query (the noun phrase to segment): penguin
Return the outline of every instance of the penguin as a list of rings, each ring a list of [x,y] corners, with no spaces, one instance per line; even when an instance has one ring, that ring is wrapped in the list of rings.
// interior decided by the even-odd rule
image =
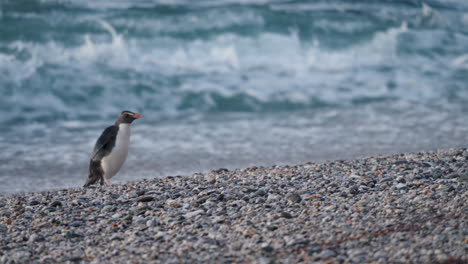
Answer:
[[[102,185],[109,185],[108,180],[114,176],[120,169],[127,158],[130,133],[130,126],[133,121],[141,117],[141,114],[128,111],[123,111],[115,122],[115,124],[106,128],[98,139],[95,145],[91,156],[89,168],[89,174],[84,187],[87,187],[98,182]]]

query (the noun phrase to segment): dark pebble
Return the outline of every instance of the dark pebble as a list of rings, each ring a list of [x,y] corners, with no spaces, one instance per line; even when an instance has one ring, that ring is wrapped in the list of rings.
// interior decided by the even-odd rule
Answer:
[[[290,202],[294,203],[298,203],[302,201],[302,199],[298,194],[294,193],[289,193],[286,197],[286,199]]]
[[[271,246],[270,245],[262,247],[262,250],[268,253],[270,253],[274,251],[274,248]]]
[[[280,213],[280,217],[281,217],[289,219],[293,218],[293,217],[290,213],[286,212],[282,212]]]
[[[84,259],[80,256],[72,256],[68,258],[68,261],[73,262],[80,262]]]
[[[84,234],[80,232],[74,231],[67,231],[67,234],[66,232],[65,237],[69,239],[74,238],[80,238],[84,237]]]
[[[447,176],[448,179],[452,179],[460,177],[461,176],[457,173],[454,173]]]
[[[135,202],[147,202],[154,201],[155,199],[155,197],[151,196],[141,196],[137,198],[136,197]]]
[[[82,225],[82,223],[78,221],[75,221],[71,223],[70,226],[74,227],[78,227]]]
[[[267,228],[269,231],[273,231],[277,229],[278,229],[278,227],[274,225],[269,225],[271,226],[267,226]]]
[[[59,207],[63,206],[62,202],[57,200],[52,202],[51,202],[49,206],[52,207]]]
[[[228,172],[229,170],[225,168],[220,168],[216,170],[211,171],[214,173],[218,173],[217,174]]]
[[[435,167],[437,166],[433,163],[429,162],[423,162],[422,165],[424,167]]]
[[[31,206],[32,206],[40,204],[40,202],[35,200],[32,201],[28,204]]]
[[[145,194],[147,192],[144,190],[137,190],[136,193],[138,196],[141,196]]]
[[[355,186],[351,186],[353,187],[349,188],[349,193],[353,195],[357,194],[359,193],[359,189]]]

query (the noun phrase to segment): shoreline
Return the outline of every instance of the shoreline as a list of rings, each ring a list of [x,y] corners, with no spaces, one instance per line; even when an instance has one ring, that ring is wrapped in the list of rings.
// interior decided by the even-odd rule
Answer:
[[[218,263],[299,263],[372,262],[376,263],[399,262],[461,263],[468,261],[466,254],[468,243],[466,236],[468,188],[468,150],[463,148],[425,152],[389,155],[337,161],[230,170],[220,169],[207,173],[198,173],[191,176],[178,176],[116,184],[109,187],[79,188],[51,191],[0,194],[0,263],[50,262],[106,263],[111,262]]]

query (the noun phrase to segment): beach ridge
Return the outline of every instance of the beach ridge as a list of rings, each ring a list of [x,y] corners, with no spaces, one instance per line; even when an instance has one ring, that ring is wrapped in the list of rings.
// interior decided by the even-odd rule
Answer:
[[[380,263],[396,262],[425,263],[467,263],[467,241],[466,235],[468,188],[468,151],[465,147],[427,152],[374,156],[352,160],[340,160],[321,163],[249,168],[233,170],[221,169],[189,176],[172,176],[112,185],[108,187],[78,188],[43,192],[0,195],[0,263],[59,262],[88,263],[281,263],[336,263],[340,262],[359,263],[367,262]]]

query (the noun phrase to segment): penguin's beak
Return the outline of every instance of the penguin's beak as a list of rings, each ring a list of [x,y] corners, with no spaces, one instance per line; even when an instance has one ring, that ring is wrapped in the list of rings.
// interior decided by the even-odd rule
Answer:
[[[135,113],[133,116],[133,118],[137,119],[141,117],[142,115],[139,113]]]

